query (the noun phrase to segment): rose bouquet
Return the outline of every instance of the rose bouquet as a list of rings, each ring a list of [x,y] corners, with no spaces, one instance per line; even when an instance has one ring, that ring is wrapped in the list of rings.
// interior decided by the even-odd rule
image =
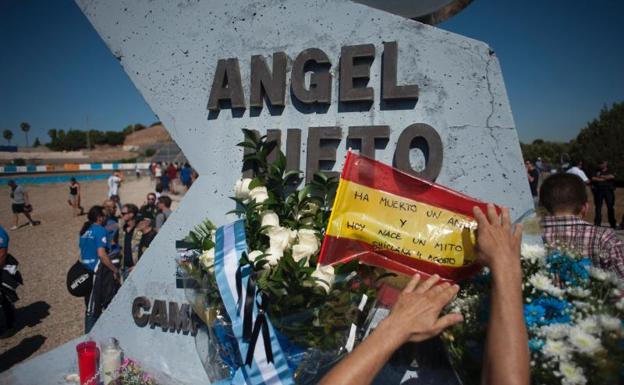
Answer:
[[[241,179],[236,183],[233,199],[237,207],[231,212],[244,220],[244,246],[239,259],[236,274],[237,297],[253,286],[253,290],[258,317],[266,315],[272,326],[270,335],[264,333],[264,343],[273,336],[277,339],[296,383],[310,383],[330,365],[337,361],[361,337],[365,315],[372,306],[377,290],[377,282],[387,274],[377,269],[355,262],[333,266],[320,266],[317,262],[322,237],[329,217],[338,180],[316,173],[311,181],[300,188],[300,171],[286,171],[286,159],[273,142],[248,130],[244,130],[246,140],[238,145],[245,148],[244,169],[253,173],[253,178]],[[236,324],[226,309],[227,300],[219,290],[220,266],[217,262],[223,239],[209,220],[194,229],[185,240],[185,246],[180,255],[179,262],[191,279],[185,280],[194,310],[204,322],[207,330],[198,346],[210,379],[215,381],[234,377],[238,369],[246,363],[246,357],[240,349],[240,335],[235,334]],[[250,301],[241,304],[239,299],[236,312],[245,313],[249,309]],[[255,339],[250,347],[251,352],[258,343]],[[259,325],[256,339],[264,330]]]
[[[615,275],[593,266],[590,260],[561,245],[550,245],[546,248],[540,245],[522,244],[524,315],[529,337],[532,383],[573,385],[578,384],[618,384],[624,381],[624,324],[622,320],[624,312],[623,282]],[[445,332],[444,337],[455,368],[465,384],[477,383],[480,378],[489,302],[489,273],[486,271],[465,284],[455,300],[451,305],[453,311],[461,311],[465,319],[463,323]]]

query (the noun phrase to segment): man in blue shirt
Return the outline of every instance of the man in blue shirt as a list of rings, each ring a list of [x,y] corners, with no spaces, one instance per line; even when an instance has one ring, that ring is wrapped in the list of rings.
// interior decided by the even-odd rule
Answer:
[[[102,223],[94,222],[80,237],[79,245],[81,257],[81,261],[86,268],[93,272],[98,264],[100,253],[102,248],[105,255],[106,249],[108,244],[107,239],[107,230],[100,224]]]

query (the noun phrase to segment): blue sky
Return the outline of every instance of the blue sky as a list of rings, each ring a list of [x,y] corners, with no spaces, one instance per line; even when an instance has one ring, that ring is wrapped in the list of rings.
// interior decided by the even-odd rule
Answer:
[[[624,1],[617,0],[575,1],[550,0],[544,1],[529,0],[520,2],[485,0],[475,0],[466,10],[438,27],[486,42],[496,51],[500,61],[520,139],[525,142],[539,138],[564,141],[574,138],[586,123],[596,117],[602,106],[624,100]],[[48,141],[47,131],[52,128],[91,128],[103,130],[119,130],[131,123],[152,124],[157,118],[72,0],[0,0],[0,130],[13,129],[15,144],[24,145],[24,135],[19,129],[19,122],[26,121],[31,124],[30,142],[37,136],[43,143]]]

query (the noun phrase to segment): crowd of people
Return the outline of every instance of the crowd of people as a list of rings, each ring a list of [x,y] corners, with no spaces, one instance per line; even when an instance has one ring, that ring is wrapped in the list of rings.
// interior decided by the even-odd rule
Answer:
[[[193,182],[197,179],[198,175],[196,171],[192,168],[188,162],[182,164],[175,162],[166,163],[156,162],[152,162],[149,168],[150,176],[157,181],[156,188],[157,193],[169,192],[175,194],[176,190],[174,181],[179,178],[180,182],[187,191]]]
[[[124,281],[132,271],[171,214],[172,198],[164,192],[158,192],[162,180],[156,182],[156,192],[148,193],[145,201],[140,207],[133,203],[122,203],[119,192],[123,179],[121,174],[116,171],[107,179],[108,197],[102,204],[91,207],[88,212],[87,219],[80,232],[79,246],[80,250],[80,259],[92,277],[92,288],[85,298],[85,333],[88,333],[101,313],[108,305]],[[169,190],[178,176],[177,172],[169,174]],[[184,187],[189,188],[193,181],[186,183]]]
[[[92,286],[85,300],[85,333],[89,331],[171,214],[171,198],[163,192],[150,192],[140,207],[132,203],[121,203],[119,188],[124,179],[114,172],[108,180],[108,199],[88,210],[87,220],[80,231],[80,262],[92,275]],[[508,209],[503,208],[499,216],[492,204],[485,213],[475,207],[474,216],[478,225],[476,249],[480,263],[490,268],[493,279],[482,383],[499,384],[529,384],[529,356],[527,334],[523,316],[522,279],[520,260],[521,226],[512,226]],[[566,245],[591,258],[595,265],[624,277],[624,243],[610,227],[601,227],[599,212],[603,201],[613,206],[614,175],[609,171],[607,161],[589,178],[579,162],[565,172],[551,174],[538,184],[541,172],[532,162],[526,161],[528,180],[538,206],[544,210],[541,220],[544,243]],[[406,342],[423,341],[439,334],[448,327],[462,321],[462,314],[440,314],[459,290],[458,286],[440,282],[437,274],[424,280],[416,274],[401,293],[390,314],[371,335],[322,379],[321,384],[368,384],[398,348]],[[187,189],[194,179],[192,173],[186,174],[191,178],[188,186],[184,181],[181,170],[163,177],[173,165],[162,166],[155,163],[150,171],[160,187],[166,184],[171,192],[170,179],[180,176]],[[73,179],[70,184],[70,202],[75,212],[80,211],[80,185]],[[0,267],[7,266],[8,235],[0,226]],[[583,220],[589,212],[587,185],[591,186],[596,206],[596,220],[594,225]],[[13,182],[11,186],[15,204],[27,204],[27,193]],[[12,303],[3,296],[1,306],[10,319]],[[611,227],[616,227],[612,208],[608,214]],[[16,215],[21,212],[17,206],[13,211]]]
[[[609,226],[614,229],[624,229],[624,214],[618,226],[615,214],[615,174],[609,168],[608,161],[601,161],[596,169],[591,173],[586,171],[582,159],[562,165],[560,172],[563,172],[575,175],[581,179],[584,184],[590,188],[593,196],[594,208],[594,226],[602,226],[602,212],[603,202],[606,207]],[[539,200],[539,187],[542,177],[546,174],[557,173],[558,170],[548,170],[546,166],[539,157],[534,163],[529,160],[525,160],[525,165],[530,188],[536,207],[538,206]]]

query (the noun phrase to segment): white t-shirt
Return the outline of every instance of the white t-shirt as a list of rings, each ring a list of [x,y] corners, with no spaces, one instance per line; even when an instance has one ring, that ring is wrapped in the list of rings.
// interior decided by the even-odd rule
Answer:
[[[108,179],[108,186],[109,190],[108,195],[109,199],[112,195],[118,195],[119,185],[121,181],[119,177],[115,175],[111,175]]]
[[[589,180],[584,171],[576,166],[572,167],[566,172],[575,175],[576,175],[581,178],[581,180],[585,183],[587,183]]]

